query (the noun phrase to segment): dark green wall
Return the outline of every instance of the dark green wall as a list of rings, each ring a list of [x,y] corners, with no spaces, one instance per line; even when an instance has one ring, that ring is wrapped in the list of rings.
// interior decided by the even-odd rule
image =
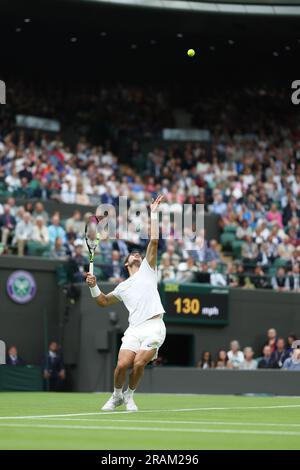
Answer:
[[[6,342],[7,346],[14,344],[18,346],[20,354],[27,363],[34,364],[40,364],[44,351],[45,340],[47,342],[52,339],[60,340],[60,323],[61,299],[56,280],[56,268],[59,262],[50,260],[42,260],[38,258],[21,258],[14,256],[0,256],[0,338]],[[12,272],[19,269],[28,270],[34,276],[37,286],[37,292],[35,298],[30,302],[24,305],[20,305],[12,301],[7,294],[6,289],[7,279]]]

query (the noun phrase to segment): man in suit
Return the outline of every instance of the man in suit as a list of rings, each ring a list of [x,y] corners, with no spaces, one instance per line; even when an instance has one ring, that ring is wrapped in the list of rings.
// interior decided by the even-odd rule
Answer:
[[[16,366],[24,366],[25,364],[24,360],[18,355],[18,351],[16,347],[14,345],[10,347],[7,354],[6,363],[7,365]]]
[[[52,341],[49,346],[49,349],[46,358],[44,366],[44,378],[47,382],[49,391],[60,391],[65,380],[65,369],[62,357],[59,351],[59,347],[56,341]]]

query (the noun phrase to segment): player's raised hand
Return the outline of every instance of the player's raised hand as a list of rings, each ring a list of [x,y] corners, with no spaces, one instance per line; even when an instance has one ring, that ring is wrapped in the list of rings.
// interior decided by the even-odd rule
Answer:
[[[86,279],[86,283],[87,283],[90,288],[91,286],[91,288],[96,286],[96,278],[95,276],[90,274],[91,273],[87,273]]]
[[[158,195],[156,199],[152,202],[150,206],[151,212],[156,212],[158,207],[160,204],[164,199],[164,195]]]

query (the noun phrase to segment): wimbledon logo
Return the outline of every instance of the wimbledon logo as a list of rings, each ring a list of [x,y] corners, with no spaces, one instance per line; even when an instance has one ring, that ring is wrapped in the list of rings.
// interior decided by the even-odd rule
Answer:
[[[7,283],[7,292],[10,298],[17,303],[24,304],[31,301],[34,297],[36,293],[36,283],[33,276],[29,272],[20,270],[12,273],[9,277]]]

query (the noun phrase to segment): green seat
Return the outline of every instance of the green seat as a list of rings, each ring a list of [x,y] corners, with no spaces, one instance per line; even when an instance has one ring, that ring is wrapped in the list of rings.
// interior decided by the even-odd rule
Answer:
[[[277,258],[274,262],[274,267],[276,268],[281,267],[285,267],[287,263],[287,261],[281,258]]]
[[[94,265],[99,266],[97,265],[105,264],[105,261],[102,255],[100,254],[96,255],[94,257]]]
[[[224,228],[224,233],[231,233],[235,234],[236,233],[237,227],[233,225],[225,225]]]
[[[30,256],[43,256],[45,252],[49,251],[50,247],[50,244],[44,245],[38,242],[32,240],[27,242],[27,248],[29,257]]]
[[[221,237],[220,238],[221,244],[223,249],[231,249],[233,241],[235,240],[235,236],[234,234],[229,232],[230,233],[222,233]]]
[[[244,243],[244,241],[240,240],[234,240],[232,243],[232,249],[234,258],[241,258],[242,254],[242,247]]]

